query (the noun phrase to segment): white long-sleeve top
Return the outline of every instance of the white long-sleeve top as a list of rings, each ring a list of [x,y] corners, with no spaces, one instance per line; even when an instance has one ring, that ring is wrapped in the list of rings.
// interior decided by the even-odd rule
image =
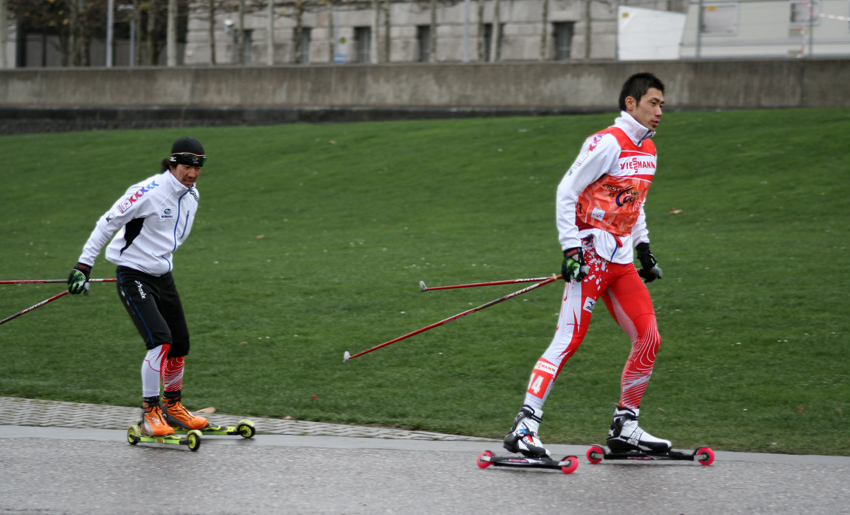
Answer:
[[[581,246],[581,239],[593,236],[595,249],[599,256],[609,261],[620,264],[632,263],[634,258],[634,247],[641,242],[649,243],[643,204],[641,204],[638,218],[629,235],[619,236],[595,227],[580,229],[576,222],[576,204],[579,197],[586,188],[606,174],[618,175],[622,173],[620,161],[621,147],[615,136],[609,133],[591,136],[585,141],[575,162],[567,172],[558,186],[556,201],[556,219],[560,242],[563,250]],[[638,146],[645,140],[652,137],[655,133],[641,124],[626,112],[621,112],[621,116],[615,120],[614,126],[622,130]]]
[[[199,194],[196,187],[188,188],[179,182],[169,170],[133,185],[126,192],[98,221],[83,249],[79,262],[92,266],[104,245],[116,234],[105,250],[107,260],[117,265],[132,268],[154,276],[161,276],[171,271],[173,267],[172,253],[184,242],[189,235],[198,206]]]

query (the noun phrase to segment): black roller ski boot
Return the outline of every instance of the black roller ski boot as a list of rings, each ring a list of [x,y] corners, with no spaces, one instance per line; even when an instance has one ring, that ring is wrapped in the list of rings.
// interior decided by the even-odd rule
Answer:
[[[534,408],[525,404],[516,417],[513,427],[507,434],[504,440],[504,448],[510,452],[515,453],[520,453],[526,457],[533,458],[550,458],[550,452],[544,447],[537,434],[543,414],[542,410]]]
[[[630,408],[618,407],[614,414],[610,431],[607,440],[607,444],[612,453],[624,453],[635,451],[656,454],[661,454],[669,452],[673,446],[670,441],[654,437],[638,426],[639,408]]]

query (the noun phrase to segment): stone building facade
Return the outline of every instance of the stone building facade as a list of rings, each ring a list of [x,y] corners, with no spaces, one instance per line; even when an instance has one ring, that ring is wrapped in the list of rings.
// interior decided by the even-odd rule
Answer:
[[[238,4],[227,12],[216,14],[213,29],[215,44],[215,64],[285,64],[455,62],[471,62],[610,59],[616,58],[617,7],[625,2],[589,0],[462,0],[450,2],[369,2],[358,4],[307,3],[299,22],[294,5],[274,8],[271,36],[274,51],[270,62],[268,53],[270,36],[268,10],[264,8],[253,12],[243,10],[241,42]],[[190,19],[184,64],[213,64],[209,17],[202,4],[197,4]],[[685,4],[680,0],[639,3],[644,7],[684,12]]]

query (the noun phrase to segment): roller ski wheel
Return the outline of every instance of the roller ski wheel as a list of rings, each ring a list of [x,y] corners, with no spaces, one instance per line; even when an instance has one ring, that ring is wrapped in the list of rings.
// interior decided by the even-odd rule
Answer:
[[[203,435],[234,435],[241,436],[246,439],[251,438],[256,434],[255,425],[251,420],[241,420],[234,426],[222,426],[210,424],[203,428],[196,430]],[[189,432],[186,428],[178,427],[173,427],[175,433],[184,434]]]
[[[711,448],[707,447],[700,447],[695,451],[696,459],[701,465],[708,466],[712,464],[715,460],[715,456],[714,452]]]
[[[244,438],[248,439],[253,437],[256,434],[255,425],[252,421],[248,420],[242,420],[237,424],[236,428],[240,435]]]
[[[483,469],[492,465],[496,466],[530,468],[559,469],[565,474],[571,474],[578,468],[579,462],[577,456],[567,456],[560,460],[553,460],[547,457],[533,458],[521,456],[497,456],[488,450],[480,454],[477,461],[477,465]]]
[[[596,444],[588,449],[587,453],[587,457],[588,461],[592,464],[597,464],[601,462],[604,456],[604,449]]]
[[[695,461],[705,466],[711,465],[715,458],[714,451],[708,447],[700,447],[691,452],[671,450],[666,452],[654,453],[636,450],[625,452],[612,452],[607,448],[597,445],[593,445],[588,450],[586,454],[588,461],[592,464],[597,464],[605,460],[649,461],[663,460],[672,461]]]
[[[197,451],[202,442],[202,435],[200,431],[194,430],[189,431],[183,436],[170,435],[158,436],[154,436],[143,434],[139,425],[133,425],[128,427],[127,434],[127,440],[130,445],[136,445],[141,442],[171,445],[186,445],[192,452]]]
[[[139,443],[141,435],[141,430],[139,425],[133,425],[128,427],[127,434],[128,443],[131,445],[135,445]]]

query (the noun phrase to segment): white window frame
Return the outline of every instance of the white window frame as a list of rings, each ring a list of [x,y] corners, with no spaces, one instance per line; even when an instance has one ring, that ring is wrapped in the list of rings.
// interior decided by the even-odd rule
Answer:
[[[789,26],[793,29],[798,29],[810,25],[809,18],[809,11],[805,4],[810,2],[813,8],[812,17],[813,15],[812,25],[819,26],[821,22],[820,18],[821,8],[821,0],[790,0],[789,5]]]
[[[709,36],[734,36],[738,35],[739,23],[739,2],[726,2],[722,3],[703,4],[701,35]],[[731,18],[731,24],[727,24],[729,28],[722,30],[724,18]],[[733,14],[728,14],[733,11]]]

